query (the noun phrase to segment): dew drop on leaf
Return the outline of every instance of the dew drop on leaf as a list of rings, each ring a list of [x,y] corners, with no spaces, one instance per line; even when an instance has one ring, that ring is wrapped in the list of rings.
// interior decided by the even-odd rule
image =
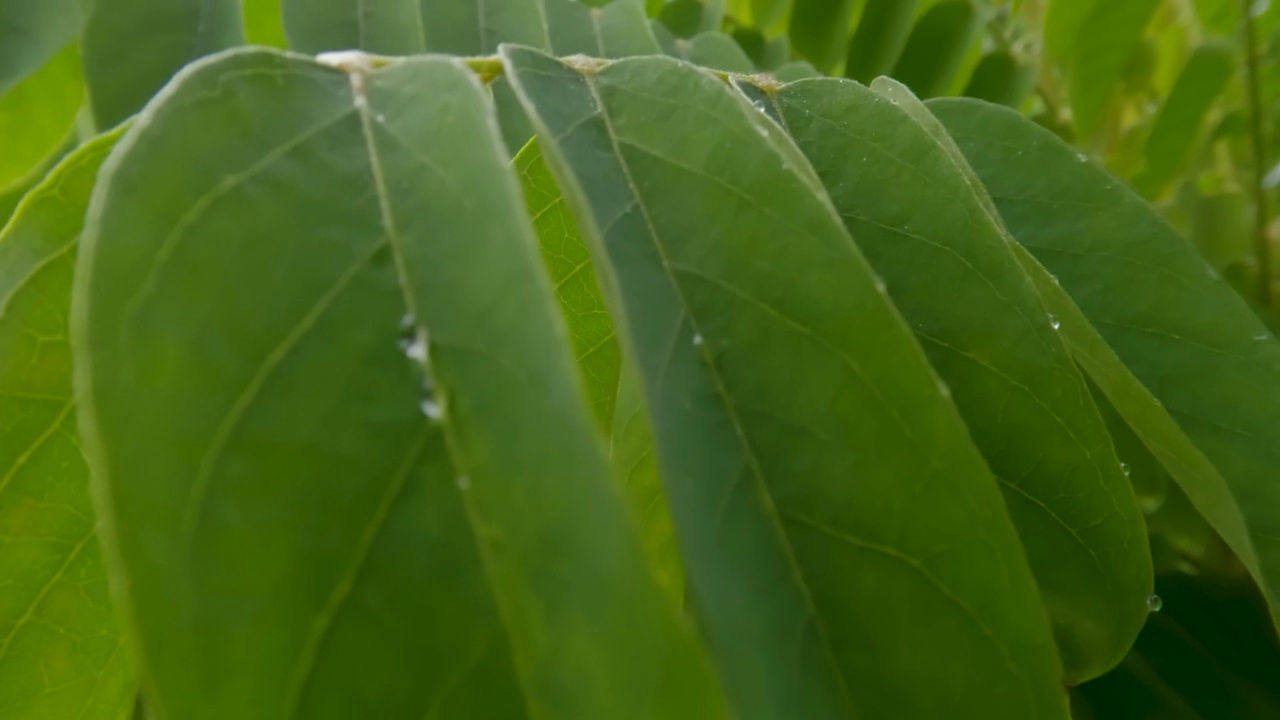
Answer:
[[[1146,604],[1149,612],[1159,612],[1162,608],[1163,602],[1159,595],[1155,594],[1151,594],[1147,599]]]
[[[1057,330],[1060,328],[1061,324],[1058,318],[1052,314],[1049,314],[1048,317],[1050,324],[1053,329]]]
[[[423,415],[432,420],[440,420],[444,415],[444,409],[442,404],[430,398],[422,400],[419,407]]]
[[[704,343],[704,337],[700,334],[695,334],[692,339],[693,346],[702,346]]]
[[[1130,476],[1130,468],[1127,463],[1121,462],[1119,467],[1125,476]]]

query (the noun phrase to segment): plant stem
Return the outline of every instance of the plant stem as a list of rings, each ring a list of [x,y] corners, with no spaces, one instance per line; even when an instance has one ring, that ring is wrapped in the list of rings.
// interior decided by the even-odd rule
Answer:
[[[1267,151],[1264,130],[1264,109],[1261,99],[1256,31],[1252,10],[1253,0],[1241,0],[1242,14],[1242,31],[1244,35],[1247,95],[1248,100],[1254,165],[1253,190],[1255,205],[1254,250],[1259,276],[1259,292],[1258,299],[1264,309],[1271,309],[1273,301],[1272,274],[1273,269],[1268,234],[1268,226],[1270,219],[1269,205],[1264,180],[1267,164]]]

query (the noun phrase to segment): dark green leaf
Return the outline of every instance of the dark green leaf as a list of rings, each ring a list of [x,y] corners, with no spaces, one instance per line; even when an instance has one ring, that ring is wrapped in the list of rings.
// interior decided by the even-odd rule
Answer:
[[[135,685],[132,667],[120,636],[96,537],[88,471],[81,457],[71,385],[71,357],[67,329],[76,246],[97,170],[121,132],[115,131],[83,145],[28,194],[12,220],[0,233],[0,579],[0,715],[9,720],[56,718],[120,718],[132,707]]]
[[[556,54],[565,56],[579,54],[605,58],[660,54],[662,51],[650,28],[642,8],[632,0],[616,0],[602,8],[589,8],[574,0],[545,0],[551,47]]]
[[[867,0],[848,50],[844,72],[845,76],[867,84],[875,77],[889,73],[901,55],[911,31],[918,0]]]
[[[0,6],[0,95],[45,65],[77,36],[83,19],[82,0],[5,0]]]
[[[792,8],[788,31],[794,52],[823,72],[833,72],[844,56],[850,33],[850,27],[855,7],[855,0],[795,0]]]
[[[795,61],[783,65],[777,69],[772,73],[777,80],[784,83],[812,77],[820,77],[821,75],[813,66],[806,62],[802,61]]]
[[[975,6],[975,0],[949,0],[932,5],[916,22],[891,75],[907,86],[919,97],[926,98],[944,94],[960,70],[969,49],[981,29],[980,9]]]
[[[861,716],[913,718],[1066,717],[1058,661],[1031,576],[993,480],[906,326],[878,287],[801,155],[764,115],[712,74],[659,57],[571,67],[528,49],[505,48],[504,59],[603,277],[626,355],[636,362],[686,570],[688,590],[739,718],[846,718],[856,708]]]
[[[1244,517],[1259,563],[1253,571],[1276,611],[1280,589],[1280,485],[1273,480],[1280,446],[1280,345],[1248,307],[1156,212],[1129,189],[1047,131],[1011,111],[972,101],[950,100],[930,104],[985,185],[1013,236],[1059,279],[1062,286],[1117,355],[1220,472]],[[1199,508],[1247,563],[1246,543],[1210,504]],[[1170,467],[1189,497],[1199,505],[1199,495],[1220,499],[1220,493],[1198,486]],[[1124,404],[1112,397],[1117,409],[1124,413]]]
[[[1003,235],[949,152],[901,106],[916,102],[919,114],[929,114],[900,85],[885,91],[887,99],[856,83],[824,79],[787,85],[776,96],[783,121],[822,179],[848,230],[884,282],[891,297],[917,335],[937,373],[946,381],[974,440],[999,482],[1053,623],[1068,685],[1098,676],[1120,661],[1145,621],[1152,579],[1151,563],[1140,512],[1113,449],[1105,426],[1057,330],[1061,322],[1046,309]],[[929,187],[929,203],[902,188]]]
[[[244,42],[240,0],[94,0],[81,40],[84,69],[94,120],[99,128],[114,126],[135,113],[181,68],[191,60]]]
[[[698,34],[689,41],[688,60],[698,65],[727,72],[748,73],[754,72],[754,65],[740,47],[728,36],[715,30]]]
[[[123,139],[96,188],[76,281],[72,327],[83,432],[117,592],[142,654],[150,709],[160,718],[296,717],[713,718],[721,715],[709,668],[660,597],[608,472],[572,363],[569,344],[482,87],[461,61],[436,57],[405,60],[373,72],[371,58],[357,54],[331,58],[341,71],[274,51],[233,51],[184,72]]]
[[[674,0],[663,5],[658,19],[676,38],[691,38],[700,31],[704,7],[700,0]]]
[[[1025,101],[1036,84],[1036,68],[1034,64],[1006,50],[999,50],[983,56],[970,78],[963,92],[966,97],[970,97],[1017,108]]]

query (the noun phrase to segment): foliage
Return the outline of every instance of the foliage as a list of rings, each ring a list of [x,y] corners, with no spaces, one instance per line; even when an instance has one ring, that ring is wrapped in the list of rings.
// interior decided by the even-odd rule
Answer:
[[[0,7],[0,126],[19,142],[0,162],[0,193],[16,199],[0,243],[0,706],[5,718],[1112,718],[1265,718],[1280,714],[1280,484],[1280,344],[1269,330],[1268,107],[1280,93],[1264,64],[1277,10],[1242,15],[1232,3],[753,0],[659,2],[328,0],[23,0]]]

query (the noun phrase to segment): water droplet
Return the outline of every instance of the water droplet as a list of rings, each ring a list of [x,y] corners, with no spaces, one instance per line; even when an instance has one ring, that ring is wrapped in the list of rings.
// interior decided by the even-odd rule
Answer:
[[[762,113],[766,113],[766,107],[765,103],[761,100],[754,100],[753,105],[756,109]]]
[[[1077,161],[1083,163],[1088,161],[1088,157],[1082,152],[1077,152]]]
[[[415,362],[421,363],[426,361],[428,356],[426,339],[423,335],[419,334],[410,340],[406,341],[402,340],[401,345],[403,351],[407,358]]]
[[[1058,276],[1051,274],[1051,277],[1055,285],[1060,285],[1060,282]]]
[[[1269,338],[1269,334],[1265,332],[1260,334],[1253,337],[1254,341],[1264,341]]]
[[[1162,609],[1163,603],[1162,599],[1156,594],[1151,594],[1146,601],[1147,608],[1149,612],[1158,612]]]
[[[471,482],[469,477],[465,475],[459,475],[455,481],[456,485],[460,490],[465,491],[469,490],[471,487]]]
[[[1054,314],[1049,314],[1048,317],[1051,327],[1056,330],[1060,329],[1061,324],[1058,318]]]
[[[376,121],[380,123],[385,123],[386,119],[384,114],[380,113],[376,115]]]
[[[1122,472],[1125,476],[1130,476],[1130,468],[1126,462],[1120,462],[1120,468]]]
[[[692,339],[693,346],[702,346],[704,343],[704,337],[700,334],[695,334]]]
[[[442,404],[430,398],[422,400],[419,407],[423,415],[432,420],[440,420],[444,415],[444,408]]]

